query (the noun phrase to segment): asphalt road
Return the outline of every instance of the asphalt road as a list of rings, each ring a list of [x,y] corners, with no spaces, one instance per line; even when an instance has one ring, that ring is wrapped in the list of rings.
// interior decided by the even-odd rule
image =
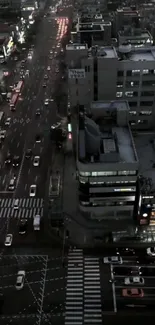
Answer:
[[[39,31],[36,37],[35,48],[34,46],[32,61],[25,63],[25,69],[29,67],[29,78],[27,75],[24,81],[24,87],[21,94],[21,99],[17,102],[16,112],[9,112],[8,116],[11,116],[11,125],[7,129],[7,135],[2,150],[1,159],[2,163],[1,178],[1,191],[8,192],[8,188],[9,182],[13,175],[16,175],[17,181],[14,197],[28,197],[30,185],[35,184],[37,185],[37,198],[43,198],[44,196],[48,169],[52,156],[52,145],[49,138],[49,132],[51,124],[55,123],[59,118],[56,105],[53,101],[53,94],[60,81],[61,76],[60,73],[56,73],[56,69],[59,65],[59,61],[56,57],[59,53],[61,49],[61,42],[67,21],[64,17],[56,20],[56,16],[52,15],[51,17],[45,17],[39,27]],[[5,165],[5,159],[7,152],[10,152],[12,156],[16,155],[20,155],[20,167],[16,169]],[[33,159],[35,155],[40,155],[40,167],[33,167]],[[25,159],[25,152],[28,148],[32,149],[33,155],[32,159]],[[35,137],[39,133],[41,137],[41,143],[35,143]],[[49,105],[45,107],[44,101],[47,97],[49,100]],[[42,111],[40,116],[36,116],[36,111],[38,108]],[[48,80],[43,79],[47,73]],[[44,82],[46,82],[46,88],[42,87]],[[2,193],[7,197],[10,193]],[[50,66],[50,71],[46,71],[48,66]]]

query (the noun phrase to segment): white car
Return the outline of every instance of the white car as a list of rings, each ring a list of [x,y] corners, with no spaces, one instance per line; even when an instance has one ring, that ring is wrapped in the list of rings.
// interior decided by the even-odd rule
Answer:
[[[49,65],[47,68],[47,71],[51,71],[49,70],[51,69]]]
[[[49,99],[45,99],[44,104],[47,105],[49,104]]]
[[[0,139],[5,139],[6,130],[1,130],[0,133]]]
[[[13,236],[12,234],[7,234],[6,236],[4,245],[7,246],[11,246],[12,242]]]
[[[35,156],[33,162],[33,166],[38,167],[40,163],[40,156]]]
[[[126,285],[130,285],[131,283],[131,285],[135,284],[136,285],[140,285],[144,284],[144,278],[138,276],[136,277],[126,277],[124,280],[124,284]]]
[[[147,255],[151,256],[155,256],[155,247],[151,247],[147,248]]]
[[[15,286],[17,290],[21,290],[24,286],[25,275],[25,271],[23,270],[19,271],[18,270],[16,284]]]
[[[36,196],[36,192],[37,186],[36,185],[32,185],[30,186],[29,195],[31,197],[35,197]]]
[[[122,264],[123,262],[122,257],[119,255],[115,256],[105,257],[104,258],[103,260],[105,264]]]
[[[11,117],[8,117],[5,122],[5,125],[8,126],[10,125],[11,121]]]

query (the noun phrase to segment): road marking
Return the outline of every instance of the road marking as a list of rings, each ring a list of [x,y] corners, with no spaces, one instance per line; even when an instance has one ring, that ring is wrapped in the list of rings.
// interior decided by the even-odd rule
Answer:
[[[112,285],[113,299],[114,312],[117,313],[117,307],[116,298],[115,283],[113,282],[114,278],[113,270],[113,266],[111,263],[110,267],[111,275]]]

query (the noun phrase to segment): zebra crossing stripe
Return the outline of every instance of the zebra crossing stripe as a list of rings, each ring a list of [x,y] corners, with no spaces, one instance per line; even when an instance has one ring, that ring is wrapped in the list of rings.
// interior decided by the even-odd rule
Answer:
[[[35,215],[39,214],[42,218],[43,216],[43,203],[44,203],[42,198],[20,198],[19,201],[18,209],[14,209],[14,204],[16,199],[9,198],[5,198],[0,200],[0,218],[12,218],[16,219],[16,218],[20,219],[24,218],[25,219],[32,219]]]

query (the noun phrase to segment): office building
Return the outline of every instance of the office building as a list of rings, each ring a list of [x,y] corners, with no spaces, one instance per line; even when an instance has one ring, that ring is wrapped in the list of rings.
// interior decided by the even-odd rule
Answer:
[[[98,218],[107,220],[111,223],[112,220],[116,220],[116,225],[118,220],[127,221],[131,224],[133,223],[133,215],[136,193],[136,186],[139,163],[132,135],[128,121],[129,106],[127,102],[121,101],[107,102],[93,102],[90,108],[89,115],[79,114],[79,122],[77,148],[77,167],[79,179],[79,204],[80,210],[91,218]]]
[[[113,100],[119,99],[128,101],[130,110],[129,113],[129,122],[133,129],[138,130],[142,130],[154,128],[155,122],[155,48],[154,46],[146,48],[134,48],[130,45],[122,45],[117,49],[113,47],[94,47],[88,49],[87,45],[73,44],[66,45],[66,62],[68,66],[68,74],[70,99],[71,107],[82,105],[89,108],[92,101]]]

